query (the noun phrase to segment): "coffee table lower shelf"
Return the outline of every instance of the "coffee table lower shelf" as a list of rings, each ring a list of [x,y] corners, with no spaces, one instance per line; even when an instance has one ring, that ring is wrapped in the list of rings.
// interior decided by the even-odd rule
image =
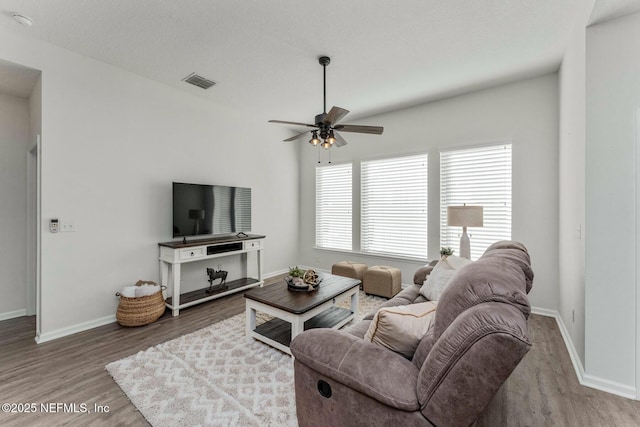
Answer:
[[[327,310],[304,322],[304,330],[319,328],[332,328],[346,323],[353,318],[353,312],[348,309],[333,306]],[[292,327],[291,323],[277,318],[274,318],[262,324],[255,327],[254,332],[263,336],[284,346],[289,347],[291,340],[291,331]]]
[[[248,342],[255,340],[261,341],[281,351],[291,355],[289,345],[294,338],[305,330],[315,328],[329,328],[336,329],[340,328],[356,318],[359,311],[359,289],[360,281],[344,277],[331,275],[326,273],[319,289],[312,292],[303,293],[292,291],[281,285],[273,285],[257,289],[253,289],[245,293],[246,338]],[[272,319],[257,326],[258,313],[269,315]],[[351,300],[348,308],[336,306],[336,302],[344,298]]]

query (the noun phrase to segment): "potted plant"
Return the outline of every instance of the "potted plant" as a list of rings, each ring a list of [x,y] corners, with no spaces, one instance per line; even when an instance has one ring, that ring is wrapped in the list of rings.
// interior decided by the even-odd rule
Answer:
[[[451,249],[453,248],[447,247],[441,247],[440,252],[441,257],[446,257],[450,255],[453,255],[454,250]]]
[[[293,267],[290,267],[289,270],[289,276],[291,276],[293,278],[297,277],[301,278],[304,276],[305,270],[301,269],[297,266]]]

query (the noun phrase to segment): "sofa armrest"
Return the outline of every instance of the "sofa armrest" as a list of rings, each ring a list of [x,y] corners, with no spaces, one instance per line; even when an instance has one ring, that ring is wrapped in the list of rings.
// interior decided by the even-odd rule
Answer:
[[[311,329],[295,337],[289,346],[296,361],[333,380],[362,393],[386,405],[405,411],[417,411],[419,407],[416,390],[419,371],[410,361],[389,350],[340,331],[329,329]]]
[[[413,281],[413,283],[417,285],[422,286],[427,277],[432,271],[434,267],[437,262],[437,260],[436,259],[435,264],[433,261],[426,266],[424,267],[419,268],[414,274]]]

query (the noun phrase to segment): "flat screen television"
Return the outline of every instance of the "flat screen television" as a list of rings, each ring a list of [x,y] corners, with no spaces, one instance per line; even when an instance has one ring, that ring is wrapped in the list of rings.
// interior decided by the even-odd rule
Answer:
[[[216,185],[205,185],[173,182],[173,237],[186,237],[204,235],[220,235],[247,232],[251,231],[251,188],[235,187]]]

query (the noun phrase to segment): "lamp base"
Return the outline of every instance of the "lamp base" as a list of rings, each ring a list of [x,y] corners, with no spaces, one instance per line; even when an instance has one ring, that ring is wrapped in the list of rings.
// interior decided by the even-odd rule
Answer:
[[[463,225],[463,232],[460,241],[460,256],[464,258],[470,259],[470,240],[468,235],[467,234],[467,227]]]

